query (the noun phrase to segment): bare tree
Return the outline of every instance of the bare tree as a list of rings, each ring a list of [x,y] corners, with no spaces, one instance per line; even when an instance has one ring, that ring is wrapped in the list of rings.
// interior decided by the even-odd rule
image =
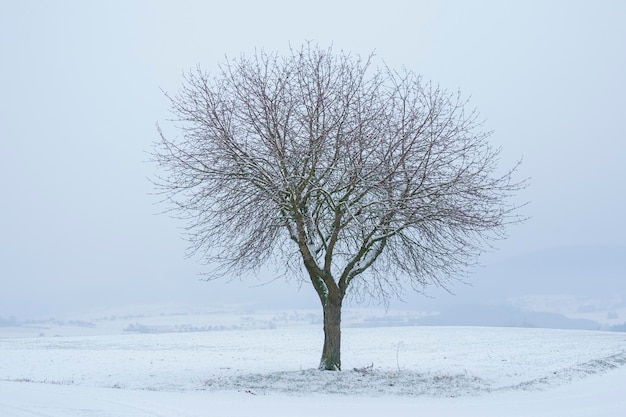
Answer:
[[[242,274],[272,263],[309,280],[319,297],[324,313],[324,341],[320,369],[340,370],[340,310],[346,294],[387,300],[408,285],[419,291],[429,284],[447,286],[451,280],[459,278],[493,239],[503,238],[506,224],[519,220],[508,198],[525,185],[510,178],[516,167],[498,174],[498,149],[491,148],[475,111],[467,111],[459,93],[450,93],[408,71],[397,72],[385,67],[376,70],[368,59],[306,45],[284,56],[259,52],[252,56],[225,60],[214,77],[198,69],[189,73],[178,95],[168,96],[181,138],[168,139],[159,128],[160,138],[153,155],[164,173],[155,181],[178,213],[187,220],[191,252],[220,267],[216,273]]]

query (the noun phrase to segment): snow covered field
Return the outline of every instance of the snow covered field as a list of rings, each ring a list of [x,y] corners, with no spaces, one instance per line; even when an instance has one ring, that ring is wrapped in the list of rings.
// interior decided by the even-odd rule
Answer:
[[[315,371],[322,343],[321,325],[317,323],[282,324],[275,319],[268,328],[235,329],[170,333],[100,332],[103,334],[22,336],[0,329],[0,416],[14,417],[41,416],[57,417],[64,416],[317,416],[321,415],[410,416],[423,414],[444,416],[626,416],[626,334],[575,330],[459,327],[406,327],[343,328],[343,372],[337,373]]]

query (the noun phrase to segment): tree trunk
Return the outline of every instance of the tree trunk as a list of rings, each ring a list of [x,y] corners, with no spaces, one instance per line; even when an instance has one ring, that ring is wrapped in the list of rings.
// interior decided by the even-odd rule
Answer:
[[[324,335],[325,335],[323,351],[319,367],[320,370],[341,370],[340,350],[341,342],[341,327],[340,329],[342,299],[334,300],[329,296],[323,306],[324,316]]]

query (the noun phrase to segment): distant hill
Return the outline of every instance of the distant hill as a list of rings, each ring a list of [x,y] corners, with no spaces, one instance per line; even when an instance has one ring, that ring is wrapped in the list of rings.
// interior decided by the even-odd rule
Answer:
[[[606,297],[618,295],[626,300],[626,246],[576,246],[554,248],[546,250],[526,253],[522,255],[477,269],[466,279],[470,285],[456,283],[450,288],[454,297],[442,290],[428,290],[426,298],[422,297],[426,303],[461,304],[473,303],[477,301],[502,301],[514,297],[529,295],[575,295],[589,297]]]
[[[439,315],[424,319],[423,324],[466,325],[504,325],[592,329],[600,326],[618,326],[626,322],[626,246],[581,246],[561,247],[527,253],[477,270],[467,278],[469,285],[458,283],[451,288],[453,296],[442,290],[429,290],[425,296],[408,295],[406,308],[439,311]]]
[[[476,286],[496,295],[507,296],[525,294],[565,294],[593,296],[620,294],[626,298],[626,246],[575,246],[571,247],[561,247],[529,253],[487,267],[476,274]]]
[[[470,326],[515,327],[596,330],[601,329],[601,325],[595,321],[587,319],[577,319],[569,318],[561,314],[544,312],[526,311],[519,308],[502,305],[466,305],[462,306],[452,306],[445,309],[438,315],[428,316],[415,321],[416,325],[432,325],[436,326],[445,325]]]

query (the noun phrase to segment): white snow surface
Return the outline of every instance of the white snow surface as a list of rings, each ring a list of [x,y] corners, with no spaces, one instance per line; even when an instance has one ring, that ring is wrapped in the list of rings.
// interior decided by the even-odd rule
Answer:
[[[34,337],[0,332],[0,416],[15,417],[38,416],[58,417],[63,416],[320,416],[413,416],[423,414],[444,416],[626,416],[626,334],[594,331],[510,328],[448,327],[384,327],[343,329],[343,372],[323,372],[315,369],[320,354],[323,337],[319,323],[295,325],[277,324],[275,328],[147,334],[130,333],[44,336]]]

